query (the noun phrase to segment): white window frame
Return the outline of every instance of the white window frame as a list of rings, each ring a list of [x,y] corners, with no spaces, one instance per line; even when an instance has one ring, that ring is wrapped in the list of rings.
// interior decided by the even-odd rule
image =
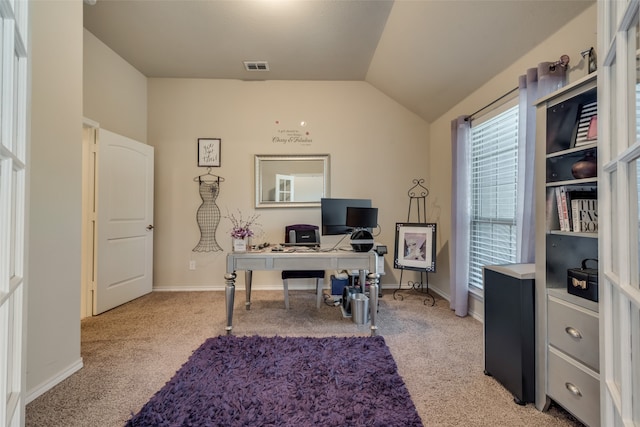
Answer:
[[[25,298],[26,294],[25,273],[26,197],[27,143],[28,57],[28,2],[24,0],[0,0],[0,92],[1,96],[0,109],[0,427],[24,425],[25,413],[25,327],[26,321]]]
[[[639,112],[637,96],[638,70],[637,64],[640,57],[640,0],[618,1],[598,0],[598,130],[599,270],[600,380],[601,426],[640,426],[640,370],[638,362],[640,358],[640,280],[638,276],[638,260],[640,256],[638,245],[638,163],[640,159],[640,142],[637,129]],[[636,93],[632,96],[634,85]]]
[[[493,265],[514,263],[517,256],[517,225],[518,143],[519,112],[517,96],[507,102],[477,118],[472,119],[469,137],[469,266],[469,289],[482,289],[482,266]],[[505,206],[505,196],[509,197],[506,206],[510,200],[514,203],[512,208]],[[499,172],[488,176],[487,171]],[[477,168],[485,168],[481,173],[481,177]],[[511,158],[514,163],[505,165]],[[509,238],[495,239],[501,235]],[[478,152],[484,149],[485,155]],[[496,149],[496,144],[502,145]],[[495,132],[500,132],[496,137]]]

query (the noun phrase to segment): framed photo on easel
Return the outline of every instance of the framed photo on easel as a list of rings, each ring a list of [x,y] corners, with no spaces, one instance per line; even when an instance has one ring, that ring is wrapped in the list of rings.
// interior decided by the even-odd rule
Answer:
[[[198,138],[198,167],[219,167],[221,164],[221,138]]]
[[[430,272],[436,272],[436,223],[396,223],[395,253],[394,260],[394,268]]]

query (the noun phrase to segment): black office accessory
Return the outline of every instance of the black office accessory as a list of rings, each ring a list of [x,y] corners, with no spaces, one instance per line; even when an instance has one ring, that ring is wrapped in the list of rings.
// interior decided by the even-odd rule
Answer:
[[[370,229],[377,227],[378,208],[368,208],[348,206],[346,210],[346,225],[355,228],[351,235],[351,246],[355,252],[367,252],[373,248],[374,242]]]

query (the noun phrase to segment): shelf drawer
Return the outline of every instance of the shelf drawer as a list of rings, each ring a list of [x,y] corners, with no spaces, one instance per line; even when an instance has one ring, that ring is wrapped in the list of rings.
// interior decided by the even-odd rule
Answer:
[[[561,350],[599,373],[599,334],[598,313],[574,305],[562,300],[549,296],[548,301],[548,336],[549,344]]]
[[[548,395],[588,426],[598,426],[600,421],[600,397],[599,378],[598,374],[559,351],[550,346],[548,361]]]

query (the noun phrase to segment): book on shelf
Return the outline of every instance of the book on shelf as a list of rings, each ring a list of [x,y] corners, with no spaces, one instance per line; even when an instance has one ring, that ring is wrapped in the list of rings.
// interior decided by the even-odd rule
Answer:
[[[559,221],[559,227],[560,231],[570,231],[570,225],[566,200],[566,186],[560,186],[555,188],[558,213]]]
[[[593,143],[597,140],[597,101],[595,101],[590,103],[586,104],[581,107],[577,124],[577,129],[574,144],[574,148]]]
[[[556,210],[556,203],[555,188],[548,188],[546,194],[546,218],[545,223],[547,226],[547,232],[554,229],[555,226],[554,221],[557,217]]]
[[[565,232],[597,232],[597,189],[593,187],[560,186],[555,188],[557,206],[559,223],[559,230]]]
[[[587,140],[589,141],[593,141],[597,139],[597,122],[598,116],[596,115],[590,118],[589,126],[587,134]]]
[[[579,232],[596,233],[598,230],[597,198],[576,198],[571,201],[573,224],[573,232]]]

